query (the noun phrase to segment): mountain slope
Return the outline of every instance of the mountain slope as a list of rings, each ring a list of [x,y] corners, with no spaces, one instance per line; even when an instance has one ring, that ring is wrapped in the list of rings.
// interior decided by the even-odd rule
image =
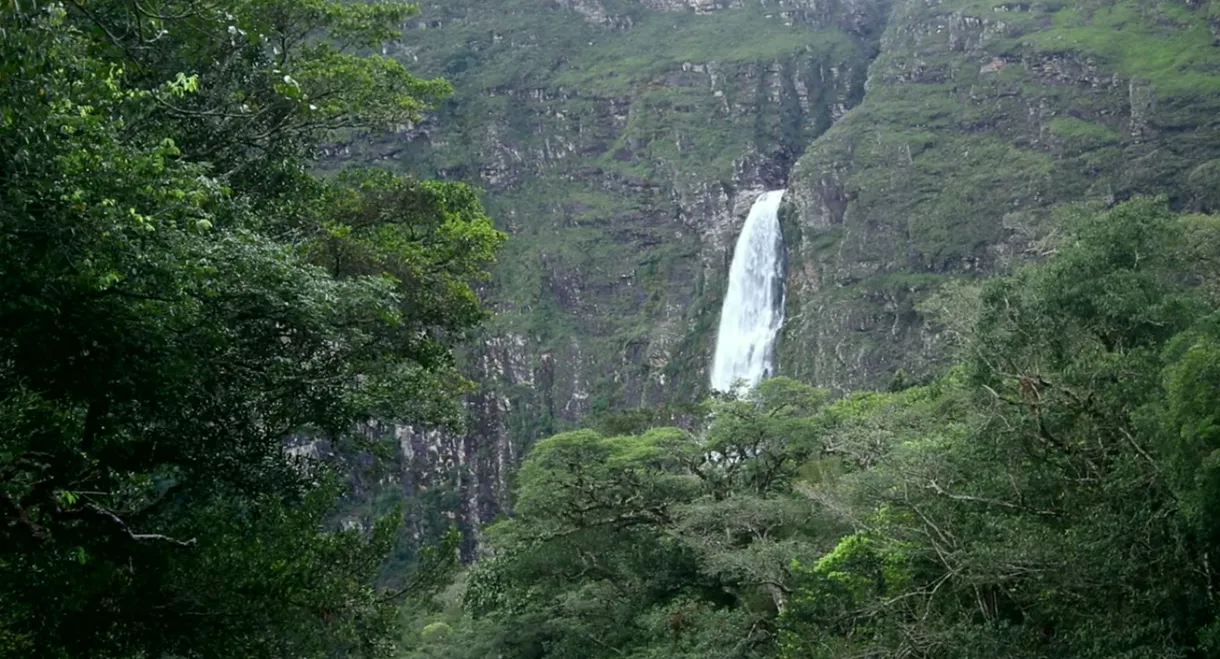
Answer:
[[[401,428],[377,428],[370,432],[396,435],[404,447],[403,479],[411,490],[456,488],[462,493],[451,512],[471,522],[491,520],[508,495],[507,477],[527,443],[594,413],[695,396],[705,389],[719,307],[734,237],[757,193],[782,185],[801,151],[862,98],[868,64],[876,52],[888,5],[865,0],[707,1],[570,0],[565,2],[452,0],[422,4],[423,15],[389,51],[406,60],[420,74],[446,76],[458,90],[429,123],[387,137],[359,136],[335,155],[350,160],[381,163],[415,173],[472,181],[488,189],[487,208],[511,236],[486,294],[497,313],[468,356],[467,369],[483,386],[469,401],[474,424],[466,437],[428,435]]]
[[[1006,271],[1017,262],[1041,257],[1042,239],[1055,231],[1055,209],[1074,200],[1108,203],[1137,194],[1167,193],[1178,208],[1220,208],[1220,51],[1214,2],[916,0],[455,0],[423,3],[423,16],[389,49],[422,74],[446,76],[458,91],[430,121],[389,136],[359,136],[336,155],[476,183],[488,189],[487,206],[511,237],[485,295],[498,313],[468,353],[467,370],[482,386],[470,400],[473,428],[463,437],[423,434],[408,428],[372,428],[401,442],[405,459],[391,487],[474,524],[492,519],[509,499],[508,476],[531,441],[601,412],[695,397],[704,390],[733,241],[751,202],[762,190],[788,186],[783,222],[788,250],[787,322],[780,347],[780,372],[838,391],[883,386],[900,370],[921,377],[945,357],[944,334],[921,312],[921,305],[948,280]]]
[[[791,186],[789,307],[782,367],[785,373],[842,390],[884,383],[898,368],[924,372],[944,356],[937,329],[924,322],[917,305],[950,276],[1005,271],[1014,261],[1038,257],[1037,239],[1055,227],[1050,212],[1058,203],[1089,200],[1108,203],[1139,194],[1168,194],[1177,206],[1214,211],[1220,148],[1220,30],[1204,3],[1115,1],[1018,3],[971,0],[896,2],[863,102],[810,147],[792,174]]]

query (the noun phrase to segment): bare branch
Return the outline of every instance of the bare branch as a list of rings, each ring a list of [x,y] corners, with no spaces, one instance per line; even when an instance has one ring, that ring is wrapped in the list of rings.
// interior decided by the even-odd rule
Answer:
[[[1050,510],[1033,510],[1020,505],[1005,501],[968,495],[950,493],[941,486],[934,480],[929,480],[927,487],[940,495],[955,501],[969,502],[1005,508],[1005,509],[1022,511],[1044,516],[1059,517],[1060,513]]]
[[[198,544],[195,538],[184,541],[160,534],[146,534],[133,532],[123,519],[113,512],[94,504],[89,504],[82,508],[69,511],[58,511],[61,517],[69,518],[92,517],[103,521],[115,531],[135,543],[158,542],[184,548],[194,547]]]

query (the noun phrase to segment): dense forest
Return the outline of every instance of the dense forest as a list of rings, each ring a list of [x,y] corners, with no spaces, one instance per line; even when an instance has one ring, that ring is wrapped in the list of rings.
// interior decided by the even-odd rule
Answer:
[[[418,79],[392,60],[361,53],[392,36],[412,9],[403,5],[320,2],[26,2],[7,2],[0,17],[0,503],[0,655],[8,657],[264,657],[383,655],[403,592],[373,590],[373,578],[395,540],[393,515],[369,532],[326,530],[343,482],[339,465],[308,458],[317,441],[358,456],[357,424],[376,417],[445,425],[460,420],[455,394],[467,386],[454,369],[451,347],[483,316],[473,288],[502,238],[483,211],[475,191],[461,184],[416,180],[366,168],[323,179],[310,172],[314,152],[335,130],[373,129],[411,120],[448,90],[443,82]]]
[[[416,153],[400,161],[336,157],[396,140],[436,154],[417,134],[469,130],[470,123],[438,128],[477,92],[414,71],[398,50],[413,38],[442,50],[417,6],[378,0],[8,0],[0,23],[0,657],[60,659],[615,659],[980,659],[1204,659],[1220,650],[1220,222],[1209,181],[1217,161],[1195,165],[1181,128],[1155,150],[1158,169],[1123,192],[1056,196],[1029,213],[1005,211],[985,229],[1020,234],[1020,257],[967,272],[920,261],[892,284],[895,346],[915,344],[898,320],[935,335],[935,359],[922,353],[872,387],[884,359],[858,364],[868,374],[829,381],[798,362],[802,334],[787,337],[778,374],[737,396],[691,383],[606,395],[582,407],[554,404],[555,354],[543,353],[544,377],[488,383],[496,330],[549,321],[520,343],[576,343],[580,289],[545,284],[547,237],[526,235],[507,204]],[[891,4],[844,2],[812,54],[855,61],[828,107],[769,154],[793,164],[792,142],[828,131],[835,148],[849,141],[848,99],[864,104],[862,62],[881,30],[861,26]],[[445,502],[480,465],[450,465],[429,437],[475,437],[485,402],[533,434],[490,450],[511,490],[494,521],[457,515]],[[1129,3],[1096,0],[1039,10],[1153,22],[1197,47],[1219,12],[1209,2],[1155,3],[1162,15],[1127,13]],[[725,24],[768,25],[757,15],[690,13],[675,14],[699,39],[655,46],[684,71],[695,70],[669,49],[705,54]],[[1158,107],[1185,114],[1182,87],[1208,89],[1207,57],[1182,58],[1175,49],[1149,79],[1174,92]],[[624,2],[549,3],[545,10],[652,35],[669,17],[631,5],[626,22],[602,14]],[[655,73],[631,52],[601,53],[588,41],[596,75],[564,83],[609,86],[618,65],[635,76]],[[847,215],[806,236],[805,260],[842,248]],[[1059,160],[1040,174],[1047,190],[1079,182],[1059,175],[1091,158],[1049,141]],[[1120,159],[1116,135],[1072,126],[1107,154],[1079,177],[1101,176]],[[655,251],[672,227],[640,229],[659,210],[634,203],[623,220]],[[850,202],[884,206],[878,163],[866,161]],[[778,175],[719,153],[716,167],[770,186]],[[706,353],[705,335],[682,354],[657,369],[675,377]],[[658,283],[694,274],[674,258],[647,262]],[[438,485],[405,467],[422,459],[461,476]],[[641,169],[621,149],[649,147],[635,134],[605,151],[624,168]],[[677,306],[660,283],[641,297],[646,313]],[[937,125],[912,111],[925,150],[935,150]],[[592,244],[583,256],[622,261],[625,247]],[[582,208],[609,208],[616,191],[576,197]],[[1000,172],[1027,164],[980,146]],[[951,171],[931,187],[971,197]],[[469,39],[456,78],[485,54]],[[802,230],[791,206],[783,218],[786,240]],[[980,213],[1010,199],[987,187]],[[776,49],[805,39],[795,20]],[[961,199],[943,217],[974,219]],[[644,321],[608,304],[622,326]],[[794,259],[794,278],[820,276]],[[763,80],[743,63],[742,86]],[[1156,94],[1131,82],[1129,99]],[[631,380],[606,365],[605,382]],[[1152,143],[1150,123],[1131,148]],[[403,482],[435,499],[406,497]],[[592,367],[572,351],[573,373]],[[745,46],[722,56],[749,61]],[[547,67],[522,59],[528,76]],[[553,308],[539,291],[571,303]]]
[[[1216,252],[1220,218],[1172,214],[1163,200],[1144,199],[1102,211],[1073,208],[1047,262],[976,286],[952,287],[928,302],[951,326],[960,361],[931,382],[914,385],[897,377],[888,391],[858,393],[830,401],[827,393],[783,377],[766,380],[744,399],[714,398],[705,403],[693,429],[656,427],[668,412],[610,415],[596,428],[563,433],[537,443],[519,473],[515,516],[488,528],[488,553],[439,604],[448,607],[416,622],[417,657],[772,657],[820,659],[859,657],[1106,657],[1212,657],[1219,653],[1215,571],[1218,522],[1216,401],[1220,395]]]

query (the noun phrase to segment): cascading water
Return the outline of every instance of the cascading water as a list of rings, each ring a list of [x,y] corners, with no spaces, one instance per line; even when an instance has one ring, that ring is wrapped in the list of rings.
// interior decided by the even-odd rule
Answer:
[[[711,377],[711,388],[720,391],[733,391],[739,395],[752,388],[772,373],[774,342],[783,321],[783,289],[782,238],[778,218],[778,212],[785,190],[765,192],[754,203],[737,242],[730,270],[728,289],[722,309]]]

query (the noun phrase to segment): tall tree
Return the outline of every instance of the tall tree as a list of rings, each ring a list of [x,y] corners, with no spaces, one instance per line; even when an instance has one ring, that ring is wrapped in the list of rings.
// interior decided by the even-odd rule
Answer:
[[[329,180],[310,175],[309,156],[335,128],[381,129],[410,120],[446,86],[413,78],[393,60],[352,52],[393,35],[413,8],[395,3],[138,2],[126,0],[62,3],[35,1],[6,3],[0,20],[0,654],[35,657],[295,657],[385,654],[393,603],[370,582],[394,534],[390,523],[369,533],[326,531],[322,525],[339,491],[326,466],[284,450],[289,434],[355,441],[355,424],[375,418],[423,424],[454,422],[463,381],[454,370],[449,349],[482,317],[472,288],[501,239],[466,187],[364,172]]]
[[[743,401],[729,398],[709,401],[706,428],[694,433],[672,428],[652,428],[633,435],[605,436],[589,429],[560,434],[534,445],[520,471],[514,517],[487,529],[489,557],[474,566],[465,585],[465,602],[472,615],[442,639],[420,636],[417,656],[600,657],[745,659],[764,656],[774,641],[774,617],[785,605],[791,584],[789,565],[795,556],[815,555],[828,542],[817,533],[830,520],[794,493],[792,485],[809,455],[818,451],[812,430],[826,394],[782,377],[765,382]]]
[[[872,423],[892,434],[875,466],[847,477],[821,496],[852,512],[857,530],[828,556],[799,568],[800,584],[784,622],[783,656],[1046,657],[1209,657],[1217,651],[1214,557],[1217,549],[1211,502],[1212,410],[1220,392],[1214,385],[1212,267],[1215,219],[1174,216],[1163,201],[1142,199],[1076,218],[1061,253],[1049,262],[984,285],[974,326],[969,330],[964,364],[925,393],[938,403],[914,425],[892,414],[872,415]]]

